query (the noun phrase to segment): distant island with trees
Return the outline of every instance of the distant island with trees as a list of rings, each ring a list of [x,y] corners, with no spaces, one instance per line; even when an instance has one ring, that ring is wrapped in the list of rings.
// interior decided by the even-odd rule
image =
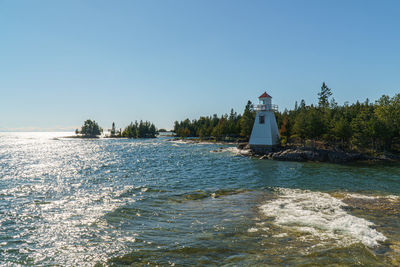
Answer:
[[[333,149],[339,149],[345,151],[355,151],[365,153],[374,153],[386,151],[400,153],[400,93],[392,97],[384,95],[375,102],[371,102],[367,99],[363,102],[358,101],[352,104],[346,103],[339,105],[332,96],[332,91],[324,81],[318,94],[318,104],[307,105],[303,99],[298,105],[297,101],[293,110],[286,109],[282,112],[275,112],[277,122],[281,137],[281,146],[314,147]],[[196,137],[202,140],[245,142],[249,140],[251,133],[256,113],[252,104],[249,100],[242,115],[238,114],[232,109],[229,115],[225,114],[220,117],[215,115],[192,120],[176,121],[174,125],[174,131],[178,137]]]
[[[157,129],[154,124],[147,121],[143,122],[143,121],[138,122],[136,121],[131,123],[123,129],[116,130],[114,121],[108,135],[104,136],[107,138],[155,138],[158,133]],[[84,123],[80,130],[78,129],[75,130],[76,137],[81,138],[97,138],[103,133],[103,129],[100,127],[96,121],[89,119],[84,122]]]

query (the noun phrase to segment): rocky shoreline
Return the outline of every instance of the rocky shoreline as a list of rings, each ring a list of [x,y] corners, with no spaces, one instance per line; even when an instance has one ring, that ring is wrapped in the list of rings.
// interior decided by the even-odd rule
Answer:
[[[225,145],[236,145],[240,155],[245,156],[254,157],[260,159],[265,159],[282,161],[309,162],[323,162],[341,164],[360,162],[378,163],[380,162],[385,163],[396,162],[400,162],[400,155],[392,154],[386,152],[378,156],[372,156],[357,152],[348,152],[339,150],[302,147],[293,145],[288,147],[275,147],[268,151],[261,152],[251,150],[248,143],[227,142],[221,141],[215,141],[196,139],[180,139],[176,138],[169,141],[177,141],[190,144],[199,143],[205,143]],[[218,149],[212,152],[218,152],[221,150]]]
[[[367,162],[400,162],[400,156],[388,153],[385,153],[381,155],[376,157],[360,153],[340,151],[336,150],[318,149],[314,149],[301,147],[279,148],[280,147],[275,148],[271,151],[262,153],[252,151],[246,143],[238,144],[238,149],[242,152],[239,154],[254,157],[261,159],[267,159],[283,161],[290,161],[303,162],[307,161],[316,162],[325,162],[342,164],[345,163],[358,162],[362,161]]]

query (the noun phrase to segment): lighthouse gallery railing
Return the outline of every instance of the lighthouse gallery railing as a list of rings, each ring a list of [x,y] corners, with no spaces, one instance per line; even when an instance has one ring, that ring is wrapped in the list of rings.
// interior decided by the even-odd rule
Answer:
[[[258,111],[273,111],[277,112],[278,110],[278,106],[274,104],[260,104],[256,106],[255,110]]]

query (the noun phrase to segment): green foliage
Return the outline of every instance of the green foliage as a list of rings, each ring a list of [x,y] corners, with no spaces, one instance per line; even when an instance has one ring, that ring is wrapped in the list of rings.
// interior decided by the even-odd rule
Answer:
[[[295,118],[294,123],[293,129],[295,134],[303,141],[307,139],[317,139],[321,137],[325,132],[326,126],[323,119],[323,115],[321,111],[313,107],[306,109],[302,109]]]
[[[301,140],[305,140],[307,136],[307,129],[308,125],[306,116],[306,112],[300,112],[294,119],[294,125],[293,129],[296,134]]]
[[[400,146],[400,93],[393,97],[383,96],[373,104],[368,99],[363,103],[357,102],[351,105],[346,102],[343,106],[337,104],[333,98],[329,101],[329,97],[333,94],[324,82],[318,95],[319,107],[307,106],[303,99],[299,107],[289,111],[286,110],[282,113],[276,116],[282,138],[289,143],[294,142],[298,137],[304,144],[306,140],[319,141],[327,145],[340,146],[345,149],[364,151],[381,151],[385,150],[398,151]]]
[[[240,135],[246,138],[247,139],[249,139],[251,134],[256,114],[255,113],[253,109],[253,106],[250,100],[248,102],[243,113],[243,115],[240,121],[240,129],[241,127]]]
[[[385,139],[386,145],[390,145],[391,139],[399,137],[400,133],[400,93],[391,98],[389,96],[383,95],[377,102],[377,106],[374,111],[377,118],[379,120],[382,122],[382,126],[380,126],[385,128]]]
[[[360,148],[367,147],[369,142],[367,127],[368,123],[368,117],[367,119],[368,114],[363,112],[363,113],[358,114],[351,122],[352,135],[351,142],[356,148]]]
[[[346,142],[347,143],[351,137],[353,133],[352,134],[352,129],[350,125],[346,119],[342,118],[341,117],[338,121],[334,122],[334,126],[332,130],[335,138],[341,141],[342,145]]]
[[[309,112],[306,114],[307,122],[308,123],[306,132],[307,136],[311,138],[312,139],[317,139],[321,138],[324,133],[326,133],[326,131],[327,125],[325,120],[324,119],[324,115],[321,111],[321,110],[315,108],[311,108]]]
[[[135,123],[130,123],[122,132],[122,137],[131,138],[155,138],[157,133],[157,131],[155,125],[147,121],[143,122],[143,121],[138,122],[136,120]]]
[[[89,119],[85,121],[83,126],[81,128],[80,134],[85,137],[91,137],[91,138],[99,136],[103,131],[103,130],[93,119],[93,121]],[[76,133],[78,132],[77,130]]]
[[[190,121],[189,119],[180,122],[176,121],[174,124],[174,131],[178,137],[199,137],[202,139],[214,138],[218,140],[228,140],[235,139],[240,137],[241,129],[241,120],[242,116],[238,114],[232,109],[229,115],[225,114],[219,117],[215,114],[212,116],[204,117],[200,117],[199,119]],[[251,122],[251,128],[254,123],[254,118]]]
[[[319,107],[325,108],[329,106],[329,98],[332,94],[331,89],[327,87],[327,86],[324,81],[321,87],[321,91],[318,93],[319,99],[318,97],[319,103],[318,101]]]

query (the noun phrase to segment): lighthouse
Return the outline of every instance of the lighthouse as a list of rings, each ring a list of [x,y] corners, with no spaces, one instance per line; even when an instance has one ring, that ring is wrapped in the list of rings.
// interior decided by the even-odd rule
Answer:
[[[255,151],[262,152],[270,150],[279,143],[279,139],[280,137],[275,116],[273,111],[277,111],[277,105],[272,105],[272,97],[265,92],[259,97],[259,103],[256,107],[256,116],[250,138],[249,144],[251,149]]]

